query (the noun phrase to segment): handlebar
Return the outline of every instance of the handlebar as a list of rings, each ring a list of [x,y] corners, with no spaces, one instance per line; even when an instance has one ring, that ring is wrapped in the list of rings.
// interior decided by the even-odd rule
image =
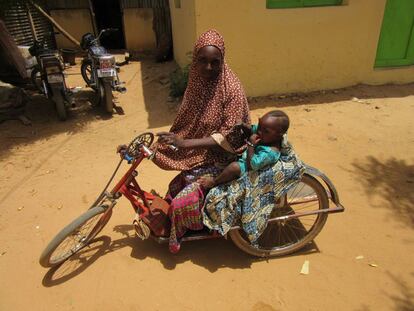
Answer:
[[[107,29],[102,29],[99,34],[97,38],[93,40],[94,43],[99,41],[100,37],[105,33],[112,33],[117,31],[120,29],[114,28],[105,28]]]
[[[152,159],[155,153],[146,146],[144,144],[140,144],[138,148],[140,152],[140,154],[149,159]],[[122,150],[118,150],[118,151],[121,155],[122,158],[127,161],[128,164],[130,164],[134,161],[135,157],[128,154],[126,149],[123,150],[121,149]],[[168,145],[169,148],[175,152],[179,150],[178,149],[175,145]]]

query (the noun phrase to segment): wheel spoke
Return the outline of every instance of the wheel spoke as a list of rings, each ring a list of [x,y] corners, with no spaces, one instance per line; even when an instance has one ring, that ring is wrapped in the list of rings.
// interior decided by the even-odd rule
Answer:
[[[294,194],[296,191],[296,194],[299,194],[305,186],[305,185],[302,181],[301,185],[302,183],[302,186],[298,192],[297,189],[299,189],[299,185],[292,191],[292,195],[290,196],[290,200],[291,199],[295,198]],[[292,202],[288,200],[288,203]]]

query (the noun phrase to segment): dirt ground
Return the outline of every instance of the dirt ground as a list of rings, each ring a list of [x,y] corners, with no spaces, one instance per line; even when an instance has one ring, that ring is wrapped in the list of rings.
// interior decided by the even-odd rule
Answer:
[[[117,103],[124,111],[109,118],[88,103],[91,93],[85,88],[75,94],[79,105],[71,110],[68,122],[58,122],[52,105],[39,96],[34,96],[26,111],[34,124],[28,128],[17,121],[7,121],[0,125],[0,310],[324,310],[396,310],[403,311],[414,310],[414,125],[414,85],[369,87],[359,86],[340,90],[251,99],[251,113],[253,122],[267,110],[282,107],[291,117],[290,139],[303,160],[325,172],[336,185],[346,213],[331,215],[312,248],[286,257],[266,260],[254,258],[240,251],[229,241],[222,239],[185,243],[179,255],[171,255],[166,247],[150,240],[140,241],[134,237],[132,225],[133,214],[128,201],[120,200],[108,225],[92,245],[56,269],[44,269],[38,263],[39,255],[51,238],[64,226],[87,209],[105,184],[119,160],[114,150],[118,144],[125,143],[141,132],[167,130],[175,115],[175,103],[168,103],[168,74],[175,68],[173,63],[159,64],[145,60],[122,67],[121,78],[126,82],[127,94],[117,95]],[[175,172],[163,172],[150,162],[142,164],[138,179],[145,188],[164,193]],[[77,66],[69,70],[68,82],[71,87],[84,86]],[[300,271],[305,259],[310,261],[310,275],[301,275]]]

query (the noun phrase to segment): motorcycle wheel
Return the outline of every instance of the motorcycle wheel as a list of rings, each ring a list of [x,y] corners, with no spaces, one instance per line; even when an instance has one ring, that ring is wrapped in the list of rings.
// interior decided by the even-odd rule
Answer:
[[[90,59],[88,59],[84,61],[81,66],[81,74],[84,80],[88,86],[95,90],[96,90],[96,86],[94,83],[92,71],[92,63]]]
[[[112,114],[114,106],[113,101],[113,97],[111,85],[111,82],[107,80],[101,80],[101,83],[99,83],[100,103],[104,107],[106,112],[110,114]]]
[[[312,241],[322,229],[328,217],[328,213],[319,213],[277,222],[269,223],[264,231],[257,241],[257,245],[253,246],[242,229],[232,230],[228,234],[237,247],[249,254],[260,257],[273,257],[286,255],[294,252],[300,249]],[[276,205],[269,218],[285,216],[303,212],[312,211],[329,208],[329,203],[327,194],[324,187],[313,177],[307,174],[304,174],[301,181],[286,194],[282,199],[283,203]]]
[[[55,87],[53,88],[52,89],[52,101],[54,102],[58,117],[61,121],[63,121],[67,120],[67,111],[65,105],[64,99],[60,88],[56,87]]]
[[[31,73],[31,81],[34,86],[39,93],[44,94],[45,94],[42,83],[40,68],[36,66],[37,67],[34,67]]]

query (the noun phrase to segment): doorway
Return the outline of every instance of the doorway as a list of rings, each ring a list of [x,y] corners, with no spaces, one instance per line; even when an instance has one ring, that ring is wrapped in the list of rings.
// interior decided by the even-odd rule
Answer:
[[[103,29],[110,28],[114,28],[118,29],[118,31],[108,34],[103,35],[100,40],[103,46],[108,49],[125,49],[125,43],[123,27],[123,18],[120,4],[120,0],[92,0],[94,12],[95,13],[96,25],[99,33]]]

